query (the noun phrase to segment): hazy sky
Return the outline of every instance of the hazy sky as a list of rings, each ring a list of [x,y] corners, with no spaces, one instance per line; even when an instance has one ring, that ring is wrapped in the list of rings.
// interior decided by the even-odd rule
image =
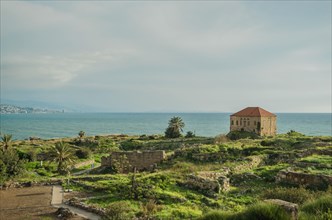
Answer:
[[[1,99],[39,101],[61,104],[65,106],[87,106],[86,110],[121,112],[143,112],[147,111],[168,112],[234,112],[248,106],[260,106],[272,112],[331,112],[331,1],[217,1],[156,1],[126,1],[71,1],[1,1]]]

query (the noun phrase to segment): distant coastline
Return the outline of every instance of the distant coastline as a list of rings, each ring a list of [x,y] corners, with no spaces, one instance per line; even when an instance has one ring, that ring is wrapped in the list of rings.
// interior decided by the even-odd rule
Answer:
[[[64,113],[64,110],[57,110],[42,108],[24,107],[13,105],[5,104],[1,104],[0,107],[0,114],[40,114],[59,113]]]

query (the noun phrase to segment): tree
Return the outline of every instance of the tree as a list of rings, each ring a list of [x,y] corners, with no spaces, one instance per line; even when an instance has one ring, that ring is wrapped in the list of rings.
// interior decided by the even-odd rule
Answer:
[[[181,117],[172,117],[169,122],[168,126],[165,132],[165,137],[168,138],[177,138],[181,136],[181,132],[183,132],[183,129],[185,125]]]
[[[57,143],[56,144],[56,145],[52,147],[50,152],[51,160],[57,163],[57,171],[60,173],[68,173],[71,164],[72,165],[74,161],[74,155],[69,146],[63,142],[62,141]]]
[[[25,169],[24,168],[25,160],[20,159],[16,150],[11,148],[8,149],[4,151],[0,151],[0,185],[1,185],[7,180],[19,175],[23,173]]]
[[[1,137],[3,144],[3,149],[4,151],[8,149],[9,148],[11,144],[12,136],[11,134],[4,134],[2,138]]]
[[[84,131],[80,131],[78,134],[80,141],[82,140],[85,135],[85,132]]]

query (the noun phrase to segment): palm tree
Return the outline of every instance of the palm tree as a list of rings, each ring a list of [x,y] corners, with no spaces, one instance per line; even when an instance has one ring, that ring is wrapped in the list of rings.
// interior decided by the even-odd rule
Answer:
[[[57,143],[56,144],[56,145],[51,148],[50,154],[52,161],[56,162],[57,164],[57,171],[60,173],[64,173],[68,172],[71,164],[73,164],[74,160],[74,156],[69,146],[63,142],[62,141]]]
[[[181,117],[172,117],[169,122],[168,127],[165,132],[165,136],[168,138],[177,138],[181,136],[181,132],[183,132],[183,127],[184,129],[185,124],[182,119]]]
[[[12,136],[11,134],[4,134],[2,138],[1,137],[3,144],[3,149],[4,151],[8,149],[9,148],[11,144]]]

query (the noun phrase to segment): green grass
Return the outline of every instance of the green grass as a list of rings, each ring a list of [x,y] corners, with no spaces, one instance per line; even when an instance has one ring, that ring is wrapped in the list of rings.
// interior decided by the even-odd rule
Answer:
[[[144,205],[151,201],[155,202],[157,208],[148,215],[152,219],[193,219],[204,215],[204,219],[282,219],[282,216],[276,213],[277,208],[258,202],[268,198],[276,198],[300,204],[304,204],[300,214],[301,219],[316,219],[320,215],[327,217],[331,215],[330,211],[322,211],[321,205],[313,205],[309,202],[326,192],[320,191],[310,191],[303,188],[288,188],[276,182],[274,178],[279,171],[292,166],[295,170],[302,172],[332,175],[332,169],[320,168],[314,164],[328,165],[332,163],[331,155],[313,155],[303,158],[299,158],[298,153],[311,149],[330,150],[330,146],[317,147],[316,144],[329,142],[332,137],[309,137],[294,132],[290,134],[278,135],[274,137],[254,139],[241,139],[234,141],[228,141],[222,144],[214,144],[214,139],[201,137],[190,138],[166,139],[161,136],[101,136],[97,138],[103,147],[89,148],[97,164],[101,162],[101,156],[109,156],[109,151],[118,150],[121,143],[126,150],[139,148],[145,150],[164,149],[172,159],[164,162],[158,166],[158,171],[136,173],[137,192],[137,200],[133,196],[131,183],[133,174],[105,174],[72,176],[70,188],[93,197],[86,200],[87,204],[105,208],[113,206],[113,212],[120,212],[127,209],[116,209],[116,205],[127,204],[130,208],[129,212],[138,218],[147,215]],[[232,182],[230,190],[219,194],[214,197],[208,197],[201,192],[187,188],[185,184],[187,175],[205,171],[224,172],[227,167],[231,172],[227,175],[232,179],[240,178],[240,182]],[[66,176],[56,174],[55,164],[44,162],[44,166],[40,168],[40,162],[30,162],[26,164],[27,173],[19,179],[24,182],[33,181],[46,181],[55,178],[66,180]],[[41,140],[34,143],[27,141],[14,143],[19,150],[26,153],[33,150],[40,154],[48,151],[50,146],[60,140]],[[294,167],[293,161],[309,163],[314,165],[307,167]],[[72,173],[90,168],[89,165],[71,171]],[[259,176],[252,179],[246,177],[245,173],[250,173]],[[209,159],[195,157],[198,156],[209,156],[218,155]],[[259,159],[259,164],[251,163],[254,158]],[[70,144],[73,139],[68,138],[64,141]],[[173,157],[175,150],[178,157]],[[82,146],[79,148],[86,148],[89,146]],[[282,162],[285,157],[287,163]]]
[[[300,210],[300,219],[303,220],[331,220],[332,218],[332,195],[325,195],[315,200],[311,201],[308,202],[303,205]]]
[[[330,165],[332,164],[332,156],[326,155],[317,155],[315,154],[304,158],[302,158],[298,161],[304,162],[311,163],[323,164]]]
[[[242,212],[234,213],[222,211],[214,211],[207,214],[202,217],[198,218],[198,220],[252,220],[256,219],[259,220],[290,220],[291,216],[287,213],[280,207],[275,205],[264,203],[259,203],[250,206]]]

